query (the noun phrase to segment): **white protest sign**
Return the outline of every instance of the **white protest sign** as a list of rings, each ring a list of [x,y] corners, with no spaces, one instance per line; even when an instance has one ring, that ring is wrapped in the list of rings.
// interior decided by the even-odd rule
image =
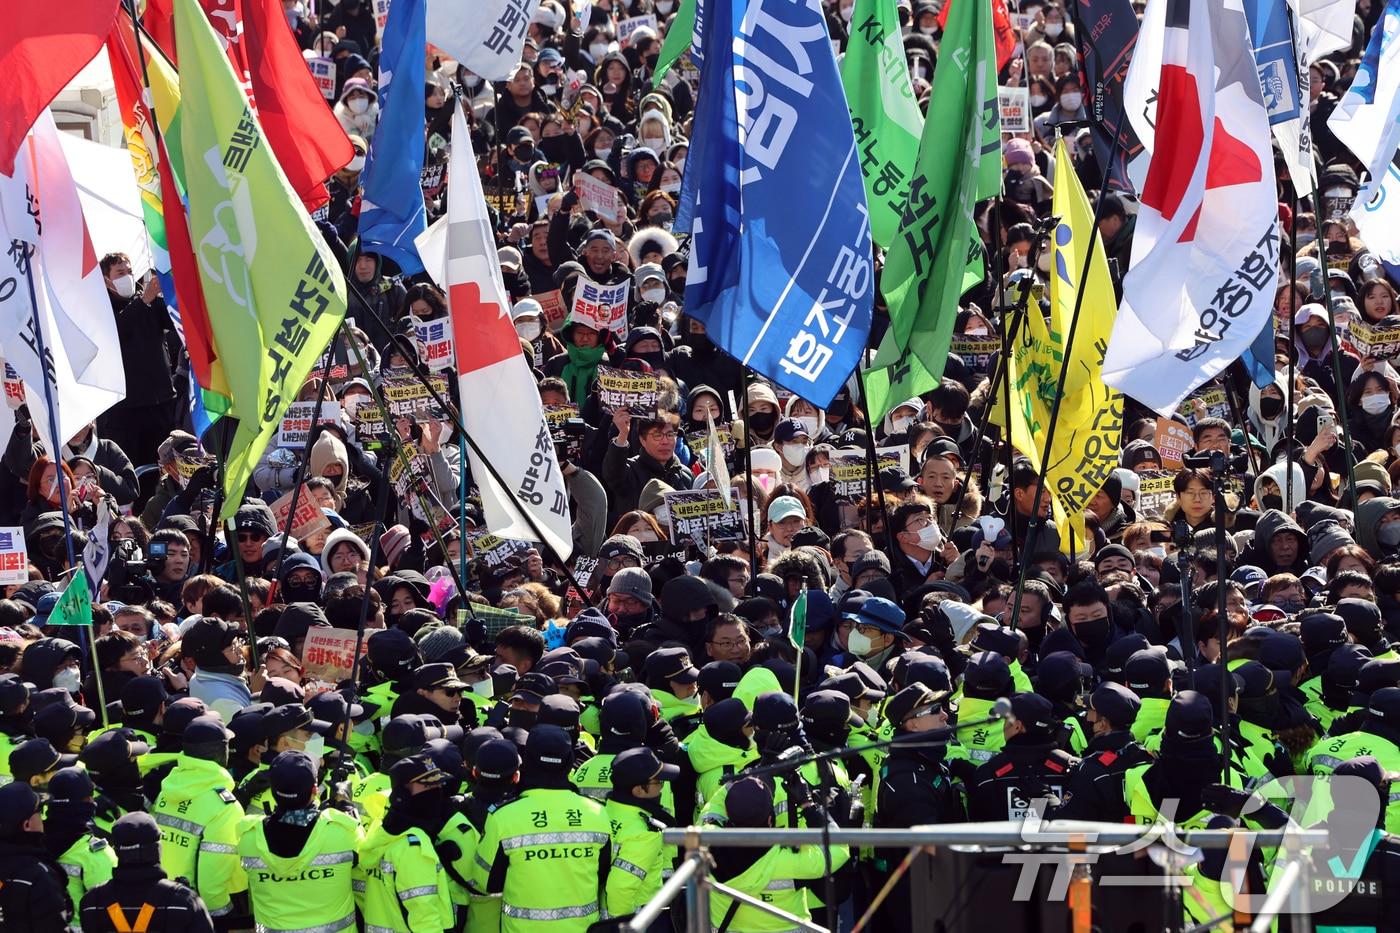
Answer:
[[[329,58],[322,55],[307,59],[307,64],[319,90],[327,100],[333,100],[335,96],[335,83],[336,71],[334,62]]]
[[[630,279],[611,285],[601,285],[581,275],[578,279],[571,311],[573,323],[580,323],[599,331],[612,330],[622,337],[627,329],[627,309]]]
[[[386,24],[389,10],[390,0],[374,0],[374,12],[377,29],[382,34]]]
[[[999,86],[998,91],[998,103],[1003,133],[1024,133],[1030,130],[1029,88],[1023,86],[1017,87]]]
[[[586,211],[592,211],[604,220],[616,223],[620,218],[619,192],[617,188],[583,171],[574,176],[575,188]]]
[[[22,584],[28,581],[28,563],[24,529],[20,526],[0,526],[0,585]]]
[[[338,421],[340,416],[340,403],[333,401],[323,401],[320,406],[320,418],[316,420],[316,401],[305,401],[290,403],[282,420],[278,435],[277,446],[296,449],[303,448],[315,423],[333,423]]]
[[[617,36],[620,47],[629,48],[633,34],[640,28],[645,27],[650,28],[654,34],[657,29],[657,22],[654,14],[644,14],[619,21],[617,27]]]
[[[449,368],[453,361],[453,345],[450,321],[446,318],[428,321],[421,321],[415,318],[413,322],[415,339],[418,349],[420,360],[426,364],[429,370],[435,371]]]

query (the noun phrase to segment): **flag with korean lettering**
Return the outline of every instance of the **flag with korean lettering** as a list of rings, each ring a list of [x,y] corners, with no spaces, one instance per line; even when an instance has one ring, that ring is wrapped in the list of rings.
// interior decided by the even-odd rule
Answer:
[[[540,4],[540,0],[430,0],[427,4],[426,33],[428,41],[475,74],[492,81],[506,80],[522,58],[527,29]]]
[[[1400,140],[1400,0],[1388,0],[1371,37],[1353,80],[1328,120],[1328,127],[1367,169],[1367,181],[1353,204],[1351,215],[1360,229],[1366,245],[1385,258],[1397,253],[1397,231],[1391,224],[1375,222],[1387,217],[1380,209],[1387,198],[1392,198],[1397,192],[1391,178]]]
[[[840,68],[855,137],[859,147],[873,242],[887,250],[896,236],[908,194],[910,177],[916,160],[924,121],[906,66],[896,0],[857,0],[853,13],[849,41]]]
[[[454,109],[446,221],[446,249],[442,267],[426,270],[446,290],[458,373],[462,423],[474,443],[470,449],[471,476],[479,487],[487,528],[496,535],[517,540],[545,541],[563,561],[572,553],[572,524],[567,493],[534,379],[511,320],[509,294],[504,285],[466,119],[460,108]],[[434,251],[425,248],[422,253],[435,265]]]
[[[1279,265],[1277,200],[1269,125],[1241,0],[1149,0],[1135,57],[1125,84],[1128,112],[1145,150],[1129,169],[1136,176],[1145,163],[1130,269],[1124,278],[1122,300],[1104,361],[1104,382],[1167,417],[1192,390],[1220,373],[1252,344],[1270,314]],[[1155,97],[1155,118],[1149,123],[1150,104]]]
[[[191,234],[217,358],[222,362],[237,425],[224,469],[225,504],[221,518],[233,517],[254,468],[280,426],[282,415],[344,318],[347,290],[341,270],[275,159],[211,27],[195,0],[175,0],[175,34],[181,62],[180,87],[182,100],[200,102],[200,107],[183,107],[180,131]]]
[[[87,227],[78,191],[62,148],[59,131],[50,112],[44,111],[21,142],[12,174],[0,174],[0,239],[5,253],[0,258],[0,351],[24,382],[29,413],[46,449],[54,450],[127,394],[116,326],[100,265]]]
[[[918,156],[900,226],[882,271],[881,286],[891,322],[870,369],[888,369],[889,390],[878,400],[873,391],[869,400],[871,418],[882,418],[890,406],[932,386],[917,384],[911,354],[932,378],[942,374],[949,350],[952,328],[962,295],[986,276],[983,252],[972,214],[976,202],[999,194],[1001,182],[1000,131],[997,76],[991,7],[987,0],[954,3],[948,18]]]
[[[860,163],[848,109],[822,12],[817,5],[764,3],[759,0],[706,0],[700,26],[706,55],[687,171],[683,180],[680,227],[693,234],[685,301],[686,313],[704,323],[711,340],[740,361],[786,389],[824,409],[858,364],[870,327],[874,284],[869,220]]]

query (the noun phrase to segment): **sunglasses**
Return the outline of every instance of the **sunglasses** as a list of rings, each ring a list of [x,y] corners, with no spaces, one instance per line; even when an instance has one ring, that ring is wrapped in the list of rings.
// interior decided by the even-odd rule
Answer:
[[[259,532],[241,531],[237,533],[237,540],[240,542],[263,541],[267,540],[269,536]]]

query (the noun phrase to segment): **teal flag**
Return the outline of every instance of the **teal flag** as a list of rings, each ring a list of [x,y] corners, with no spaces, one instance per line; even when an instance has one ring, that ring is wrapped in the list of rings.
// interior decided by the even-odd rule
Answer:
[[[982,248],[973,217],[976,202],[999,194],[1001,177],[1000,130],[992,17],[989,0],[953,4],[941,47],[919,153],[898,232],[890,248],[882,275],[882,291],[889,309],[890,325],[870,368],[890,370],[883,378],[868,379],[870,417],[877,420],[901,400],[931,389],[944,368],[960,297],[986,275]]]
[[[804,586],[792,606],[790,625],[790,639],[800,654],[805,644],[805,635],[807,619],[807,590]]]
[[[870,218],[872,240],[883,249],[888,249],[897,235],[908,194],[912,171],[917,159],[924,122],[906,64],[896,0],[857,0],[851,23],[851,32],[840,70],[858,146]]]
[[[659,87],[668,71],[691,47],[693,40],[697,0],[682,0],[667,29],[653,74],[652,87]]]
[[[86,573],[80,571],[75,573],[54,606],[50,615],[45,624],[52,626],[91,626],[93,622],[92,600]]]

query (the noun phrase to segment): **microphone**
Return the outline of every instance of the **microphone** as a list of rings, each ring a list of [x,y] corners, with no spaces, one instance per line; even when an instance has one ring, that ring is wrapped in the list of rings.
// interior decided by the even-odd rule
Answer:
[[[1015,721],[1010,700],[1004,697],[997,699],[988,713],[988,718]]]

